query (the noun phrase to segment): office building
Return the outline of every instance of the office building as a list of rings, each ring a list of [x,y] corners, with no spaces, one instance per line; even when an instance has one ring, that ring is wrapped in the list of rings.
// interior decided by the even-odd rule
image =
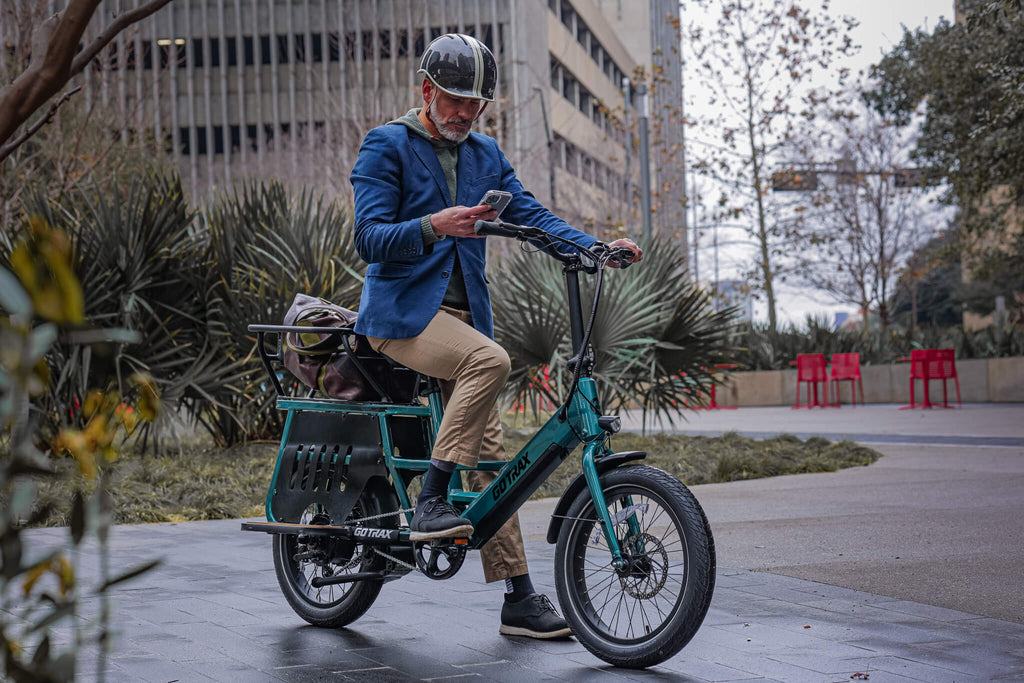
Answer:
[[[486,109],[476,128],[497,138],[527,188],[573,222],[609,235],[617,224],[639,233],[636,194],[639,162],[630,143],[636,132],[625,130],[626,102],[621,84],[641,67],[650,73],[652,60],[667,77],[652,98],[652,108],[681,106],[677,5],[670,0],[294,0],[176,0],[119,35],[81,81],[87,102],[100,106],[123,131],[149,133],[179,167],[185,183],[197,200],[249,178],[277,177],[296,186],[311,185],[337,195],[350,194],[348,175],[365,132],[421,104],[418,58],[428,41],[448,31],[476,35],[495,52],[500,71],[498,100]],[[682,166],[662,152],[681,143],[682,124],[661,126],[661,137],[652,138],[656,229],[681,231]],[[86,41],[99,34],[116,14],[136,7],[141,0],[103,0],[85,36]],[[49,0],[54,12],[64,0]]]

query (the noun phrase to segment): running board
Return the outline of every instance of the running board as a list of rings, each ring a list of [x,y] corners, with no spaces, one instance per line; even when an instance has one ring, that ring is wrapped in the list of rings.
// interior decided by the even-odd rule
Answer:
[[[256,531],[274,534],[297,534],[319,536],[326,536],[350,539],[373,544],[387,544],[409,540],[409,529],[393,529],[357,526],[311,525],[294,523],[262,522],[241,522],[241,531]]]
[[[241,522],[241,531],[255,531],[274,534],[305,535],[325,536],[352,540],[373,545],[389,545],[395,543],[410,543],[410,533],[408,529],[392,529],[360,526],[312,525],[289,523],[253,521],[255,522]],[[446,538],[437,540],[443,540],[458,545],[468,545],[468,538]]]

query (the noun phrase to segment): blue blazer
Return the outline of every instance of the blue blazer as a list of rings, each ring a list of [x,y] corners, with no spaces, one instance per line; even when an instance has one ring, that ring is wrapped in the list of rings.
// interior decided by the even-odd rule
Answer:
[[[351,175],[355,199],[355,247],[368,265],[355,329],[359,334],[395,340],[419,335],[440,308],[458,252],[475,329],[493,338],[493,319],[485,274],[486,238],[447,238],[424,247],[420,226],[421,218],[452,206],[478,204],[487,190],[500,189],[513,195],[501,218],[509,223],[539,227],[588,247],[598,240],[575,229],[547,210],[521,185],[509,163],[493,138],[473,132],[458,148],[457,198],[450,198],[447,182],[431,143],[403,125],[391,124],[372,129],[365,137]]]

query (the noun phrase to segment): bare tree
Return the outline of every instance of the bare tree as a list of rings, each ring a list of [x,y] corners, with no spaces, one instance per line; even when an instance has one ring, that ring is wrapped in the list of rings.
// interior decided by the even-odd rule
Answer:
[[[6,158],[50,121],[61,105],[71,96],[72,90],[52,102],[47,112],[29,125],[25,125],[33,114],[47,104],[76,75],[82,72],[121,31],[157,11],[172,0],[151,0],[134,9],[121,13],[90,43],[81,46],[82,37],[101,0],[69,0],[65,9],[33,26],[28,51],[30,59],[27,67],[0,91],[0,162]],[[35,3],[38,8],[43,3]]]
[[[883,330],[889,323],[887,304],[896,281],[907,261],[928,231],[925,202],[906,167],[912,143],[907,132],[867,108],[862,108],[856,117],[845,119],[833,142],[831,156],[841,159],[837,173],[828,175],[835,181],[825,183],[813,197],[813,215],[806,217],[801,243],[800,274],[809,284],[840,302],[854,303],[866,314],[877,309]]]
[[[781,152],[793,143],[798,123],[814,119],[822,101],[831,100],[835,91],[820,87],[813,90],[807,81],[811,74],[834,76],[836,90],[846,80],[846,69],[833,68],[834,62],[855,49],[847,33],[856,23],[846,16],[836,20],[829,15],[829,0],[822,0],[814,12],[787,0],[695,0],[691,5],[704,13],[695,13],[685,42],[691,51],[687,71],[697,77],[688,79],[688,101],[695,104],[694,96],[702,97],[701,106],[708,114],[689,117],[695,134],[690,137],[690,155],[697,172],[717,181],[722,188],[715,219],[747,223],[746,231],[758,249],[750,276],[751,284],[767,298],[770,327],[777,328],[776,282],[784,268],[786,246],[792,227],[800,223],[784,219],[770,195],[772,167]]]

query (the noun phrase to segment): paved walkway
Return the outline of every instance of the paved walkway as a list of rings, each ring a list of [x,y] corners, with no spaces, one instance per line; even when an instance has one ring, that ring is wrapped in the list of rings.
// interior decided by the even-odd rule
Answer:
[[[787,407],[764,407],[687,412],[685,420],[679,420],[673,425],[654,425],[657,429],[689,434],[713,436],[732,430],[755,439],[781,433],[789,433],[805,438],[815,435],[835,440],[849,439],[865,443],[901,443],[958,445],[1024,446],[1024,403],[1008,404],[966,404],[960,409],[900,410],[896,404],[845,405],[841,408],[792,409]],[[638,431],[644,426],[639,410],[622,413],[624,429]]]
[[[693,488],[709,514],[718,544],[720,563],[716,593],[703,628],[680,654],[658,667],[638,672],[610,668],[573,641],[541,643],[497,635],[501,589],[484,584],[478,561],[472,555],[457,577],[439,583],[414,574],[389,584],[369,612],[348,629],[324,630],[309,627],[291,612],[276,585],[267,535],[240,532],[238,520],[117,527],[112,534],[113,566],[122,567],[163,556],[161,567],[114,591],[117,633],[107,666],[107,681],[377,681],[470,678],[504,681],[634,679],[697,681],[848,681],[863,673],[872,681],[967,681],[1024,679],[1024,624],[1012,621],[1022,613],[1021,502],[1024,498],[1024,448],[980,447],[969,450],[937,446],[885,446],[886,458],[869,468]],[[540,540],[552,504],[551,500],[530,502],[522,515],[535,582],[553,596],[552,547]],[[727,424],[792,426],[802,411],[754,408],[768,412],[747,415],[745,410],[701,416],[691,424],[713,430],[737,429]],[[974,584],[987,584],[994,601],[971,600],[958,610],[940,605]],[[1006,438],[1024,437],[1024,405],[998,414]],[[974,408],[933,413],[983,429],[993,413]],[[862,433],[900,434],[872,417],[871,408],[857,414]],[[40,546],[58,539],[65,530],[47,529],[31,532]],[[83,625],[98,613],[99,605],[91,599],[79,615]],[[96,658],[83,659],[82,680],[95,678]],[[818,412],[836,424],[853,410]],[[95,565],[92,549],[82,556],[87,576]],[[851,431],[848,426],[822,423],[823,430]],[[935,435],[938,425],[920,430],[907,435]],[[865,588],[850,587],[861,576]],[[996,615],[1002,602],[1009,613]]]

